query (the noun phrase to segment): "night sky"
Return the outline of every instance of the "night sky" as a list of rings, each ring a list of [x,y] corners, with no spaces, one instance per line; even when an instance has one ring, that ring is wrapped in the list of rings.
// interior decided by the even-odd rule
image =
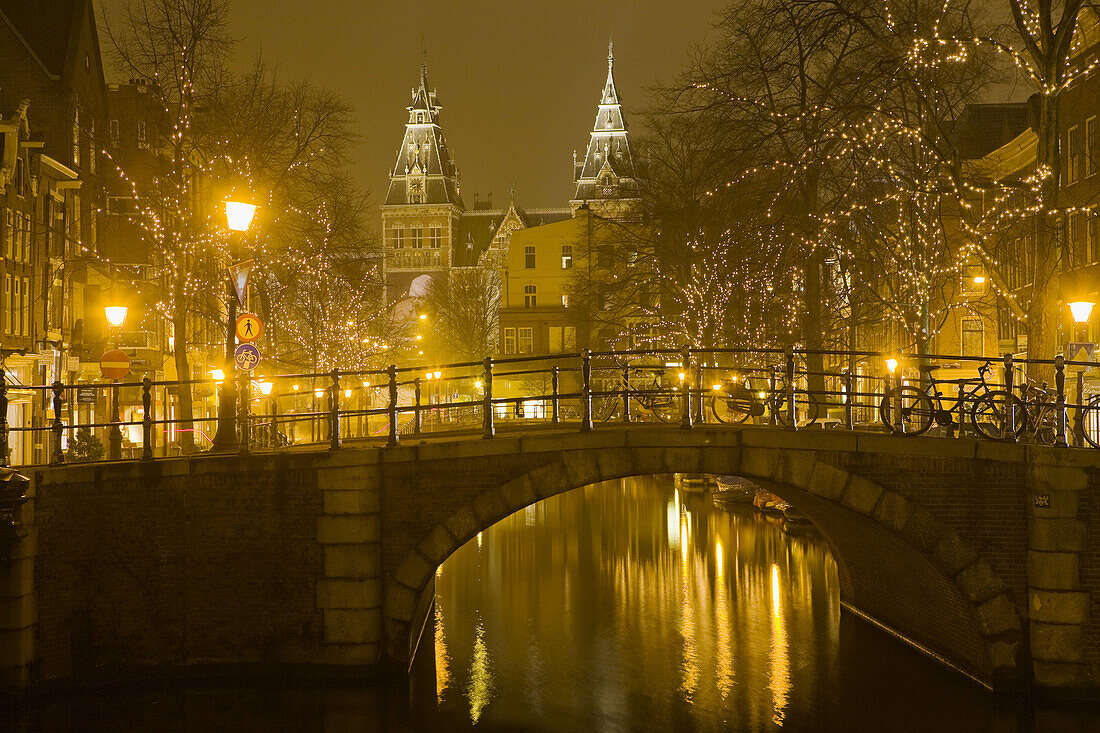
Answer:
[[[638,112],[648,104],[648,87],[672,80],[690,56],[691,47],[712,37],[713,25],[725,0],[617,0],[599,3],[577,0],[534,2],[530,0],[233,0],[232,33],[241,40],[237,59],[243,64],[260,51],[285,79],[308,79],[339,92],[353,105],[363,140],[356,150],[356,178],[370,190],[374,205],[384,199],[387,177],[402,138],[410,89],[418,80],[421,46],[427,51],[430,84],[438,89],[443,129],[462,176],[464,200],[471,207],[475,194],[494,193],[494,205],[503,204],[513,183],[519,203],[528,208],[565,205],[571,194],[571,151],[583,154],[605,76],[608,34],[614,35],[617,82],[633,131],[642,127]],[[107,0],[108,9],[120,7],[123,0]]]

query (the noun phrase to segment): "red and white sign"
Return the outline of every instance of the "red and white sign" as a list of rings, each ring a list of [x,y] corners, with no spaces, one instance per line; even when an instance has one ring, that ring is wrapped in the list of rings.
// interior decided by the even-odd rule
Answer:
[[[121,379],[125,377],[130,373],[131,367],[131,361],[129,355],[118,349],[105,352],[100,359],[101,371],[104,377],[110,379]]]

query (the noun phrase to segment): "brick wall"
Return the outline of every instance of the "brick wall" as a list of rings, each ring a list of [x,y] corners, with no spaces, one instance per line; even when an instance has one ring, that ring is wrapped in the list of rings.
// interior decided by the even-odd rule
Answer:
[[[136,466],[132,473],[108,469],[77,469],[84,479],[57,485],[38,475],[36,515],[40,552],[36,568],[39,614],[38,656],[41,679],[86,675],[105,668],[202,662],[310,662],[321,637],[321,617],[316,605],[316,584],[322,561],[315,535],[322,502],[313,468],[289,465],[285,457],[241,465],[223,461],[193,474],[184,460]]]

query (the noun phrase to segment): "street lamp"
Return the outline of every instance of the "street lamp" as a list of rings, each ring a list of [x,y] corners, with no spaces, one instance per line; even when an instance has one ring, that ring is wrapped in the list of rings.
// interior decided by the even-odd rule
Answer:
[[[122,435],[120,425],[121,421],[119,399],[119,379],[112,379],[112,408],[111,427],[108,434],[109,460],[121,460],[121,451]],[[114,348],[118,348],[118,334],[125,320],[128,310],[127,306],[105,306],[104,311],[114,343]]]
[[[1068,303],[1076,327],[1075,340],[1083,342],[1088,340],[1088,322],[1091,316],[1095,303],[1088,301],[1077,301]]]
[[[228,274],[227,279],[228,315],[226,328],[225,379],[220,394],[218,406],[217,431],[213,440],[212,451],[232,451],[239,448],[236,420],[237,392],[234,354],[236,346],[235,329],[237,314],[237,299],[232,275]],[[232,260],[235,253],[234,241],[248,231],[258,206],[247,201],[230,199],[224,202],[227,227],[230,231],[230,259]]]

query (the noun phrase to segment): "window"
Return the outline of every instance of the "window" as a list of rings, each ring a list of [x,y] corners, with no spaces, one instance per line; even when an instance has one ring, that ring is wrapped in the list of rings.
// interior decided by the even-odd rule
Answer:
[[[527,246],[524,248],[525,260],[525,268],[530,269],[535,269],[535,246]]]
[[[117,119],[112,119],[109,123],[109,130],[110,140],[113,145],[117,146],[119,139],[119,123]]]
[[[524,308],[535,308],[536,304],[537,286],[532,284],[524,286]]]
[[[438,249],[441,247],[442,239],[442,228],[437,226],[429,228],[429,237],[430,247],[434,249]]]
[[[137,123],[137,141],[139,147],[143,147],[146,141],[146,122],[140,119]]]
[[[411,229],[411,247],[414,249],[419,249],[423,246],[422,237],[422,229],[418,227]]]
[[[21,282],[20,278],[16,277],[13,280],[13,286],[9,306],[11,328],[11,332],[15,335],[20,335],[19,322],[20,300]]]
[[[1069,243],[1072,253],[1072,261],[1074,266],[1084,265],[1087,261],[1086,243],[1082,223],[1082,215],[1078,213],[1074,213],[1069,216]]]
[[[15,169],[13,179],[13,183],[16,194],[21,197],[26,196],[25,163],[23,157],[17,157],[15,161]]]
[[[21,334],[25,336],[30,335],[30,291],[29,278],[24,277],[22,281],[22,291],[20,312]]]
[[[30,214],[23,214],[22,236],[21,245],[21,261],[25,263],[29,264],[31,260],[31,223],[32,219]]]
[[[1086,235],[1087,241],[1087,258],[1089,263],[1096,263],[1100,258],[1100,240],[1097,239],[1100,232],[1098,229],[1098,216],[1095,208],[1089,208],[1087,215]]]
[[[12,277],[9,273],[4,275],[4,287],[2,307],[0,307],[0,313],[3,317],[4,333],[12,333],[12,312],[10,308],[12,293]]]
[[[504,352],[507,356],[515,353],[516,341],[516,328],[504,328]]]
[[[572,245],[563,245],[561,248],[561,265],[562,269],[571,269],[573,264],[572,257]]]
[[[984,355],[984,333],[982,321],[977,318],[964,318],[962,321],[962,346],[963,356],[976,357],[980,357]]]
[[[389,229],[387,234],[388,246],[393,249],[402,249],[404,246],[404,229],[399,227]]]
[[[1067,184],[1075,183],[1078,179],[1080,174],[1080,138],[1078,126],[1074,126],[1069,129],[1067,135],[1067,168],[1066,172]]]
[[[1093,116],[1086,120],[1085,147],[1085,155],[1086,159],[1085,166],[1087,176],[1091,176],[1097,173],[1100,168],[1100,160],[1097,160],[1097,156],[1100,156],[1100,140],[1098,140],[1098,134],[1097,117]]]
[[[576,348],[576,328],[571,326],[551,326],[549,329],[549,351],[552,353],[565,353],[574,351]]]
[[[93,174],[96,172],[97,150],[97,143],[95,121],[94,118],[89,125],[89,136],[90,144],[88,160],[89,172]]]
[[[569,293],[563,292],[561,295],[561,303],[563,308],[568,308],[570,304],[570,298]]]
[[[15,239],[15,212],[11,209],[6,209],[5,213],[4,254],[5,258],[12,259]]]
[[[528,354],[533,353],[533,328],[529,327],[518,328],[518,354]]]

